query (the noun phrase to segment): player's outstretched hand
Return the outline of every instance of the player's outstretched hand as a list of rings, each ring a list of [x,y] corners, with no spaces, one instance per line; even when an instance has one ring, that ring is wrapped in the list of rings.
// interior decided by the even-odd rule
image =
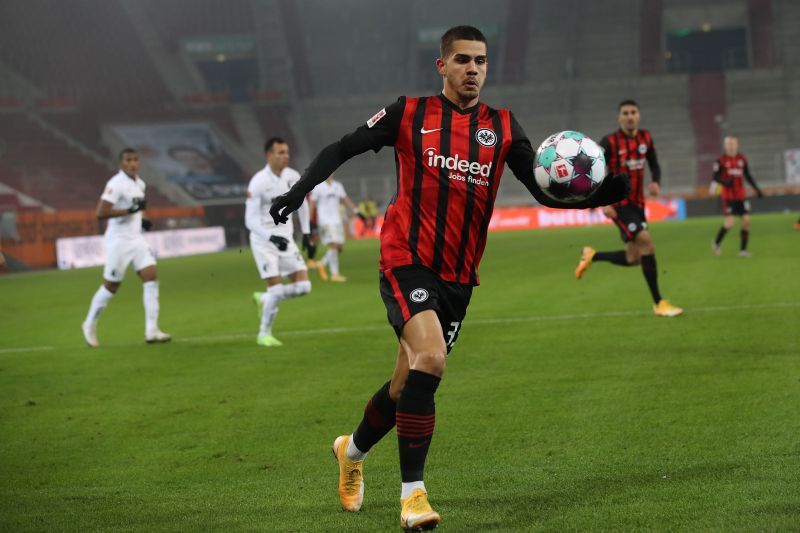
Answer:
[[[309,257],[313,258],[315,254],[316,247],[311,240],[310,234],[302,234],[302,247],[307,253]]]
[[[141,222],[141,226],[144,231],[150,231],[153,225],[152,221],[148,219],[143,218]]]
[[[284,224],[288,221],[288,217],[301,206],[305,198],[305,194],[301,191],[293,189],[288,192],[274,199],[269,212],[275,224]]]
[[[585,207],[599,207],[614,204],[626,198],[630,194],[631,188],[630,179],[626,174],[608,175],[603,181],[597,191],[587,201],[589,205]]]
[[[128,210],[129,214],[133,214],[142,210],[146,209],[146,200],[143,198],[133,198],[133,204]]]

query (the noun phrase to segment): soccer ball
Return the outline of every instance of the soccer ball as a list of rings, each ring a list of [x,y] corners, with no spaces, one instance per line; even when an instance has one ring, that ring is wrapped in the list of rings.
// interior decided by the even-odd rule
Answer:
[[[572,131],[562,131],[548,137],[537,149],[534,172],[537,183],[544,193],[556,200],[566,203],[575,203],[583,201],[592,196],[604,179],[606,172],[606,164],[603,150],[591,139],[580,132]]]

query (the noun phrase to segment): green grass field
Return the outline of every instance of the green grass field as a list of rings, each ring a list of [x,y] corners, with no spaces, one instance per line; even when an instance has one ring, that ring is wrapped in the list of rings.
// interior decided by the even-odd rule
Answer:
[[[663,294],[687,311],[676,319],[655,319],[640,269],[596,264],[580,282],[572,274],[582,245],[620,249],[616,229],[605,227],[492,234],[481,270],[482,277],[437,397],[437,428],[427,467],[426,485],[446,531],[539,530],[797,531],[800,527],[800,238],[791,215],[754,217],[750,259],[737,258],[738,232],[729,233],[720,258],[711,256],[709,244],[720,218],[652,225]],[[284,302],[274,329],[284,348],[256,347],[257,316],[249,294],[261,288],[249,250],[161,261],[161,327],[176,339],[169,345],[144,345],[141,285],[131,272],[100,320],[100,349],[85,347],[79,326],[101,278],[101,269],[0,277],[0,531],[391,531],[399,529],[399,470],[394,432],[372,451],[365,466],[367,492],[360,514],[341,512],[336,493],[338,469],[328,447],[336,436],[354,430],[369,396],[389,377],[397,346],[377,290],[377,242],[352,242],[342,259],[348,284],[322,284],[312,272],[313,292],[303,299]]]

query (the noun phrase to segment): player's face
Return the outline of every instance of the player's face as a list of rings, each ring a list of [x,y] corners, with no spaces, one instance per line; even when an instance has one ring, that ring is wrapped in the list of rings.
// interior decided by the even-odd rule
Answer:
[[[477,99],[486,78],[488,65],[486,44],[480,41],[462,40],[455,40],[452,45],[451,51],[447,58],[437,58],[437,70],[444,79],[445,94],[456,96],[463,102],[470,102]]]
[[[724,140],[724,149],[727,155],[732,156],[738,153],[739,146],[738,139],[734,137],[726,137]]]
[[[275,143],[267,153],[267,159],[270,166],[282,170],[288,166],[290,154],[288,144],[284,143]]]
[[[140,163],[138,154],[134,153],[124,153],[120,162],[120,167],[126,174],[130,176],[134,176],[138,174],[139,167]]]
[[[618,120],[620,127],[625,131],[632,132],[637,130],[640,120],[639,108],[634,105],[624,105],[619,109]]]

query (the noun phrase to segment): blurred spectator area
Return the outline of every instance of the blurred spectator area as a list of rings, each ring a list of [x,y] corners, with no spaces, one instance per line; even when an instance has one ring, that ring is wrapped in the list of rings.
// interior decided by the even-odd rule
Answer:
[[[263,140],[277,134],[292,144],[293,166],[303,169],[320,149],[352,130],[402,94],[413,96],[439,92],[442,80],[435,70],[440,34],[453,24],[452,12],[459,11],[459,23],[478,25],[489,39],[489,75],[482,99],[491,106],[511,108],[535,146],[555,130],[578,129],[597,139],[615,129],[618,102],[632,97],[641,103],[642,127],[652,131],[662,165],[665,192],[684,193],[705,184],[724,135],[737,135],[757,179],[765,184],[783,181],[783,151],[800,146],[800,2],[793,0],[578,0],[501,0],[494,2],[355,0],[86,0],[71,2],[0,0],[0,181],[59,209],[95,203],[102,183],[115,170],[115,156],[100,138],[104,125],[200,121],[214,123],[243,169],[263,164]],[[336,173],[354,199],[369,194],[385,204],[395,190],[395,164],[390,154],[366,154],[347,163]],[[501,203],[529,202],[529,196],[508,172],[499,193]],[[55,136],[46,123],[64,134]],[[38,114],[45,127],[30,118]]]
[[[117,171],[115,165],[100,162],[65,142],[40,126],[23,113],[3,113],[0,117],[0,183],[41,202],[44,207],[58,210],[81,209],[93,209],[102,193],[105,182]],[[155,187],[148,190],[148,201],[152,206],[172,205]]]

